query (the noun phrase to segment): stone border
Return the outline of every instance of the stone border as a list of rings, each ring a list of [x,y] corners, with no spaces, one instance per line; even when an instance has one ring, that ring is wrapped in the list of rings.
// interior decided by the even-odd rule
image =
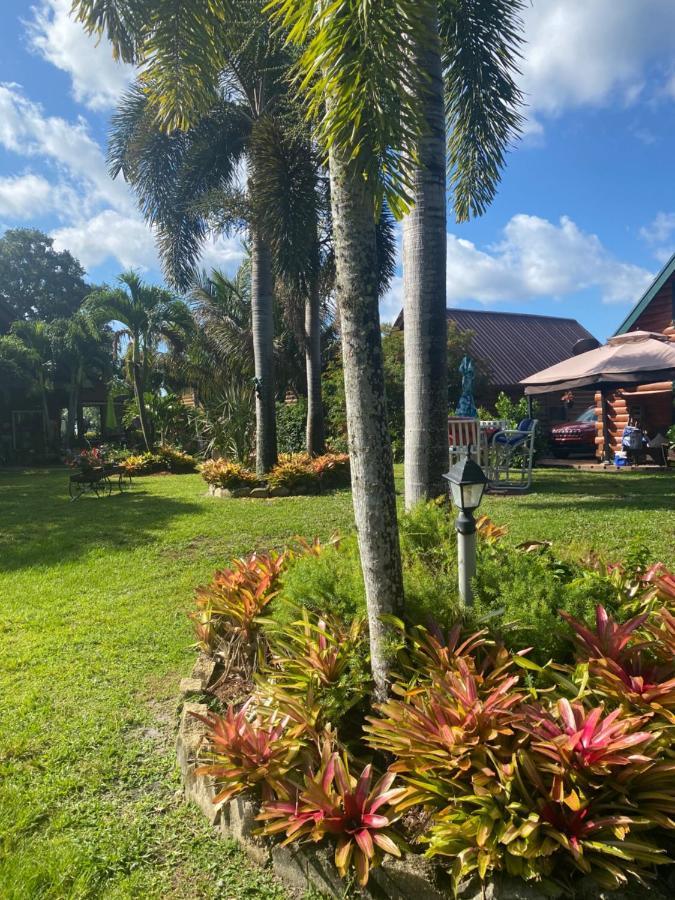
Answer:
[[[543,893],[535,885],[510,877],[494,879],[482,885],[476,877],[459,884],[456,894],[446,870],[415,854],[406,854],[401,860],[386,856],[380,866],[372,870],[367,888],[346,893],[347,883],[340,876],[334,864],[330,845],[293,845],[286,847],[256,835],[258,804],[250,798],[240,796],[227,803],[213,804],[216,791],[213,777],[195,774],[198,756],[205,742],[206,726],[192,713],[206,714],[209,708],[202,700],[204,693],[219,675],[215,660],[202,652],[196,660],[191,675],[180,681],[180,721],[177,739],[177,759],[186,799],[196,804],[224,840],[235,839],[254,864],[271,868],[276,876],[294,896],[301,897],[310,888],[328,897],[341,898],[348,896],[372,900],[445,900],[455,897],[464,900],[550,900],[550,896]],[[579,884],[578,897],[582,900],[666,900],[666,896],[658,890],[632,885],[622,891],[602,892],[594,882],[584,879]]]
[[[209,483],[208,488],[208,495],[220,498],[263,498],[286,497],[291,495],[291,491],[287,488],[283,486],[271,488],[261,485],[253,487],[244,487],[233,489],[223,488]],[[308,494],[298,494],[305,496]]]

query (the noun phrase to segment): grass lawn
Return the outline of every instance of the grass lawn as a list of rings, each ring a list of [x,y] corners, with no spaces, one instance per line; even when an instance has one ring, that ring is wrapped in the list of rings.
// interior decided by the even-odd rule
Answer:
[[[0,472],[0,898],[22,898],[282,898],[284,894],[269,877],[251,868],[236,849],[215,840],[198,813],[182,804],[174,763],[175,708],[178,679],[189,671],[193,657],[190,628],[184,613],[191,607],[192,589],[232,555],[283,543],[295,534],[324,536],[351,527],[351,502],[347,490],[323,497],[231,502],[208,499],[198,475],[138,478],[130,495],[67,502],[67,471]],[[592,546],[619,557],[631,538],[641,538],[656,557],[675,567],[675,477],[624,473],[618,476],[554,470],[536,473],[536,492],[525,497],[485,499],[484,508],[497,522],[509,524],[512,538],[552,539],[561,551],[578,553]]]

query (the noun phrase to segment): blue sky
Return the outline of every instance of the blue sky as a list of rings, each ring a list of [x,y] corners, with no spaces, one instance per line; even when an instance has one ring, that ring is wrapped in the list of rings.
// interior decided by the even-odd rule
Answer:
[[[675,192],[672,165],[675,137],[675,4],[668,0],[534,0],[526,12],[526,35],[521,84],[528,97],[526,134],[509,156],[498,198],[483,218],[458,227],[450,217],[448,228],[448,305],[575,316],[601,339],[612,332],[675,247]],[[109,280],[126,266],[138,267],[154,279],[161,278],[151,232],[141,220],[128,187],[107,177],[104,159],[107,124],[116,100],[133,73],[113,62],[106,42],[96,46],[68,16],[70,0],[4,0],[0,9],[0,228],[37,225],[81,259],[93,281]],[[204,263],[233,271],[242,256],[237,240],[214,239],[205,251]],[[383,318],[392,319],[400,309],[401,281],[398,277],[383,304]]]

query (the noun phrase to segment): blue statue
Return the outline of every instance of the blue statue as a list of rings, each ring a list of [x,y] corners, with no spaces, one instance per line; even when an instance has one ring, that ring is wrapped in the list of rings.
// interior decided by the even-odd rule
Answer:
[[[474,364],[470,357],[466,354],[460,363],[459,370],[462,375],[462,393],[455,411],[455,415],[474,418],[478,415],[473,396],[474,374]]]

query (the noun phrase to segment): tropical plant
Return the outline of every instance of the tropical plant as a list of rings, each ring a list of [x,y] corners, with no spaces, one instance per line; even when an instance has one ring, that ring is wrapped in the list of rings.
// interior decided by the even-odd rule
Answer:
[[[289,725],[289,718],[277,718],[273,721],[264,721],[252,714],[248,702],[236,712],[231,705],[223,716],[211,712],[204,716],[197,713],[192,714],[207,726],[208,751],[201,753],[201,759],[207,762],[196,769],[196,775],[209,775],[215,779],[219,789],[213,800],[214,804],[228,801],[241,793],[258,789],[263,800],[278,796],[288,796],[285,780],[289,771],[308,766],[312,756],[302,764],[297,757],[304,750],[307,757],[308,745],[301,737],[302,729]]]
[[[122,38],[110,12],[99,15],[91,3],[78,2],[81,17],[92,27],[106,27],[117,49],[141,66],[140,82],[124,100],[113,123],[110,157],[113,175],[122,171],[137,192],[145,215],[157,226],[167,273],[183,288],[192,276],[200,248],[209,232],[247,227],[249,234],[257,411],[258,474],[263,474],[276,460],[274,425],[275,377],[272,355],[274,276],[283,281],[283,292],[303,299],[306,306],[304,344],[308,376],[308,435],[314,452],[321,451],[320,341],[321,265],[320,227],[322,192],[318,190],[318,165],[311,141],[300,124],[289,101],[285,75],[290,57],[282,39],[272,32],[258,0],[193,8],[187,17],[194,25],[180,34],[160,28],[151,40],[127,18],[128,33]],[[237,185],[237,166],[243,160],[249,173],[245,192]],[[205,36],[215,27],[222,38],[210,43]],[[170,13],[152,2],[159,18]],[[190,43],[197,52],[196,58],[187,48]],[[167,190],[167,171],[171,179],[171,190]]]
[[[305,454],[294,454],[296,455],[280,456],[277,464],[269,473],[267,477],[268,485],[272,488],[284,488],[291,492],[310,493],[317,492],[320,488],[320,478],[313,468],[310,457]]]
[[[423,112],[427,127],[409,151],[415,165],[412,175],[413,206],[403,225],[406,447],[405,458],[405,508],[443,493],[442,474],[447,463],[447,374],[445,350],[446,318],[446,131],[448,136],[448,166],[454,211],[458,222],[483,213],[495,195],[507,147],[518,134],[522,96],[514,81],[522,37],[521,0],[489,0],[485,2],[426,0],[418,6],[428,33],[411,44],[413,63],[428,76],[416,85],[416,100]]]
[[[300,617],[286,625],[278,626],[272,619],[266,626],[270,643],[270,666],[259,676],[259,689],[264,696],[272,687],[271,698],[279,696],[316,699],[320,708],[320,714],[313,723],[315,728],[319,725],[340,725],[353,708],[363,700],[371,688],[366,667],[364,617],[357,617],[347,626],[337,616],[325,615],[320,618],[302,608]]]
[[[257,475],[237,462],[233,462],[223,458],[207,460],[200,464],[199,470],[203,478],[208,484],[227,489],[234,489],[255,486],[258,482]]]
[[[41,400],[43,427],[43,437],[45,450],[50,449],[53,444],[53,429],[50,422],[48,395],[53,382],[54,366],[54,352],[51,339],[50,329],[47,323],[40,320],[35,321],[22,320],[14,322],[11,328],[11,335],[24,347],[24,362]]]
[[[191,614],[200,642],[208,638],[208,649],[218,651],[225,661],[227,671],[234,669],[248,673],[257,666],[263,657],[266,644],[265,634],[261,628],[261,617],[277,592],[280,575],[286,563],[286,554],[272,551],[266,554],[252,554],[245,558],[232,560],[229,568],[216,572],[209,584],[196,589],[197,612]]]
[[[150,421],[146,410],[145,397],[152,355],[156,353],[161,342],[176,345],[184,344],[193,326],[193,320],[189,309],[184,302],[160,287],[146,284],[136,272],[128,271],[118,277],[121,288],[104,288],[91,293],[84,304],[93,319],[103,322],[119,322],[123,327],[115,332],[115,341],[119,347],[124,340],[128,341],[128,359],[132,383],[146,449],[150,451],[153,441]]]
[[[258,817],[264,823],[263,833],[267,835],[285,833],[284,845],[303,839],[318,842],[329,836],[336,844],[334,863],[343,878],[353,866],[359,885],[366,886],[371,868],[378,865],[384,855],[401,856],[401,851],[391,827],[396,818],[390,807],[402,793],[401,789],[393,788],[395,774],[387,773],[372,787],[372,765],[366,765],[358,779],[350,774],[347,759],[332,751],[328,742],[323,748],[321,765],[316,774],[307,774],[295,797],[287,800],[265,802]]]

